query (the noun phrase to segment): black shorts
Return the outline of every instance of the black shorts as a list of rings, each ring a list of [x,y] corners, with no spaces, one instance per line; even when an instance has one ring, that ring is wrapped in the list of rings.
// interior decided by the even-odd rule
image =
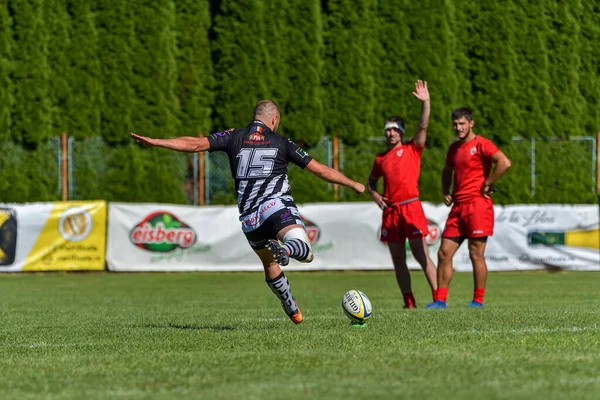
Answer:
[[[304,225],[297,208],[294,202],[290,201],[283,201],[285,207],[276,211],[270,216],[257,228],[249,232],[244,232],[245,235],[250,245],[254,249],[262,249],[268,246],[270,240],[277,240],[277,233],[287,226],[298,224]]]

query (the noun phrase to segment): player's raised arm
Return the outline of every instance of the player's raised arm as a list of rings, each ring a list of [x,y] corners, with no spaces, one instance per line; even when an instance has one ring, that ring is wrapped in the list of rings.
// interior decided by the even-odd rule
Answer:
[[[415,90],[413,94],[416,98],[422,101],[422,107],[419,124],[416,129],[414,139],[414,143],[418,146],[424,146],[426,142],[426,134],[430,116],[430,98],[426,81],[418,80],[415,84]]]
[[[183,136],[181,137],[164,139],[152,138],[147,137],[133,133],[131,133],[131,137],[138,143],[147,147],[161,147],[181,152],[198,152],[210,150],[210,145],[207,137],[197,137]]]
[[[365,186],[360,183],[350,179],[338,171],[331,168],[320,163],[313,159],[308,164],[305,169],[320,178],[330,183],[340,184],[348,187],[355,191],[358,194],[362,194],[365,190]]]
[[[452,195],[450,193],[450,188],[452,184],[452,180],[453,170],[449,165],[445,165],[442,172],[441,182],[442,184],[442,192],[445,205],[450,206],[453,201]]]

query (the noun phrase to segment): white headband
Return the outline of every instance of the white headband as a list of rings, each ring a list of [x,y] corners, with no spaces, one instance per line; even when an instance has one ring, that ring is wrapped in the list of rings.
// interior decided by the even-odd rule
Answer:
[[[387,122],[385,125],[384,130],[396,128],[394,129],[398,129],[403,135],[404,133],[404,129],[396,122]]]

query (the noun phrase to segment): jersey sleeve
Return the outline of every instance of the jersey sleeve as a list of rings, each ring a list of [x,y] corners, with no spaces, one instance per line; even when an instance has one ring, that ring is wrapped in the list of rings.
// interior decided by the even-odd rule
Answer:
[[[419,156],[423,153],[425,146],[421,146],[417,145],[414,141],[414,139],[411,139],[409,143],[413,150],[415,154],[419,155]]]
[[[498,147],[494,145],[492,141],[486,139],[482,141],[481,146],[481,154],[485,157],[489,159],[491,159],[492,156],[499,151]]]
[[[232,141],[232,133],[233,129],[229,129],[224,131],[215,133],[209,136],[208,135],[208,139],[210,146],[209,152],[221,150],[226,150],[230,145]]]
[[[313,158],[304,150],[297,145],[292,141],[288,139],[285,144],[286,148],[286,154],[289,161],[303,169],[308,165]]]

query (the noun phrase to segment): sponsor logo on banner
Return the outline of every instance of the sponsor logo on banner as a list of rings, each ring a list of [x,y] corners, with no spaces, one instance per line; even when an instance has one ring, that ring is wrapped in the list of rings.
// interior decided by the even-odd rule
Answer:
[[[489,262],[500,263],[509,262],[509,257],[506,255],[496,255],[484,254],[484,259]],[[467,254],[463,254],[461,258],[463,264],[469,264],[471,263],[470,256]]]
[[[15,259],[17,238],[17,222],[15,210],[7,208],[0,208],[0,265],[12,265]]]
[[[61,237],[66,240],[72,242],[78,242],[88,237],[92,229],[93,223],[91,215],[85,208],[79,207],[73,207],[64,211],[60,217],[58,227]]]
[[[430,219],[427,219],[428,225],[428,229],[429,233],[426,237],[426,242],[429,247],[433,246],[440,242],[441,238],[441,230],[438,224],[434,221]]]
[[[106,232],[106,201],[70,201],[33,205],[30,212],[47,215],[40,223],[39,231],[33,232],[31,227],[22,227],[31,235],[26,240],[35,240],[22,266],[22,271],[86,270],[102,270],[105,266]]]
[[[311,245],[315,245],[317,244],[321,234],[321,229],[313,222],[301,215],[301,218],[305,225],[306,231]]]
[[[182,221],[172,213],[164,211],[157,211],[148,215],[131,230],[129,236],[131,242],[138,247],[153,252],[158,252],[162,253],[169,252],[179,248],[184,249],[190,248],[196,242],[197,236],[195,232],[189,225]]]

